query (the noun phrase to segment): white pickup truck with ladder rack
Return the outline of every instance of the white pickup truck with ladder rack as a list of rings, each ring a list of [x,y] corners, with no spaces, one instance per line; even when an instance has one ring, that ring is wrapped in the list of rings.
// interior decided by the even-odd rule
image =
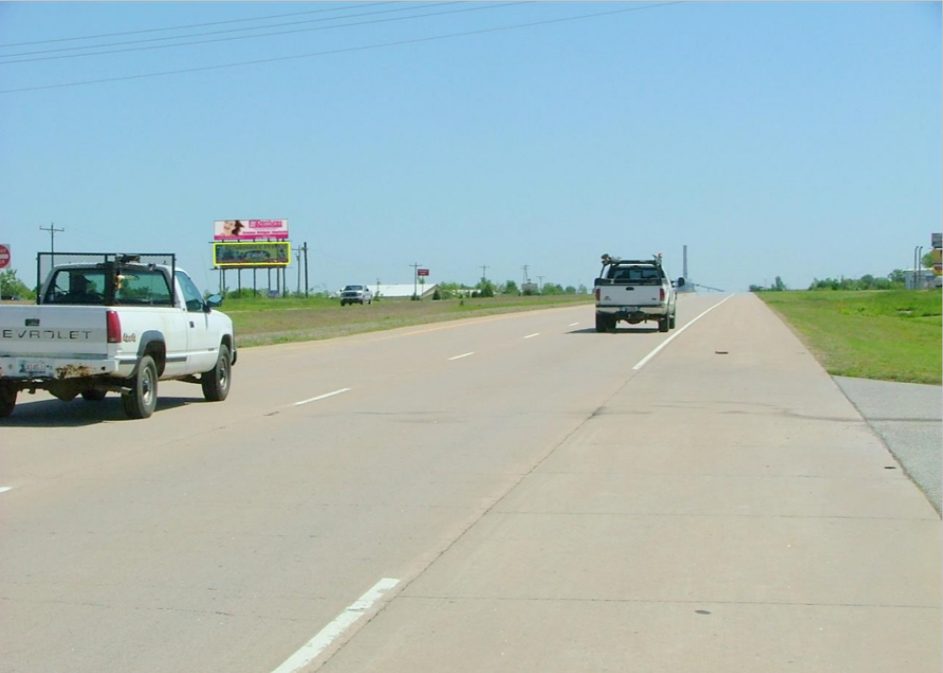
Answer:
[[[618,321],[627,321],[631,326],[648,321],[657,321],[659,332],[667,332],[675,327],[677,297],[675,288],[684,286],[685,278],[678,278],[675,283],[669,279],[663,267],[661,255],[645,260],[626,260],[604,254],[602,258],[602,268],[594,283],[594,290],[596,310],[595,325],[597,333],[614,330]]]
[[[0,419],[13,413],[18,392],[44,390],[66,402],[80,395],[87,401],[101,401],[108,392],[120,392],[125,413],[130,418],[148,418],[156,408],[158,380],[174,379],[199,384],[207,401],[223,401],[230,391],[231,369],[236,360],[236,346],[231,318],[217,310],[223,299],[217,295],[205,299],[186,272],[176,267],[174,254],[38,253],[37,276],[46,279],[39,288],[36,305],[0,305]]]

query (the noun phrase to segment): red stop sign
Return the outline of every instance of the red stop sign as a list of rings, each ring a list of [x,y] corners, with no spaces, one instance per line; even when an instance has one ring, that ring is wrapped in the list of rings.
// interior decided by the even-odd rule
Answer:
[[[9,246],[0,244],[0,269],[7,267],[11,261],[11,252]]]

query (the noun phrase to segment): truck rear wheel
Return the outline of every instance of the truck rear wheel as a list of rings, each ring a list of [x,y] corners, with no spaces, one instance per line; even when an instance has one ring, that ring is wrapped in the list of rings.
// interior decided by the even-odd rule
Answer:
[[[0,386],[0,418],[5,418],[11,415],[15,407],[18,390],[11,386]]]
[[[122,405],[127,416],[132,419],[144,419],[151,416],[156,407],[158,388],[158,377],[156,364],[151,356],[145,354],[140,361],[135,374],[132,379],[132,385],[129,391],[122,394]]]
[[[669,319],[666,315],[665,317],[658,320],[658,332],[669,332]]]
[[[605,332],[607,328],[607,322],[606,316],[597,313],[595,317],[595,328],[596,332]]]
[[[220,348],[216,366],[211,370],[202,374],[201,379],[201,384],[204,396],[207,401],[215,402],[225,400],[229,392],[231,380],[231,360],[230,351],[224,343]]]

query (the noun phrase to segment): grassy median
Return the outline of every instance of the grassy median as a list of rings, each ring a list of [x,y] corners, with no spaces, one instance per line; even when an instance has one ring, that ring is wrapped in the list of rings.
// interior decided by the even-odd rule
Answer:
[[[887,290],[883,291],[824,291],[762,292],[756,293],[790,325],[831,375],[881,380],[941,385],[943,377],[943,328],[940,291]]]
[[[589,304],[593,301],[592,295],[522,296],[499,296],[488,298],[475,298],[415,301],[408,299],[380,299],[369,305],[353,305],[341,307],[338,300],[320,297],[275,299],[263,298],[231,298],[226,300],[222,310],[232,317],[240,347],[332,338],[363,332],[376,331],[436,322],[504,313]]]

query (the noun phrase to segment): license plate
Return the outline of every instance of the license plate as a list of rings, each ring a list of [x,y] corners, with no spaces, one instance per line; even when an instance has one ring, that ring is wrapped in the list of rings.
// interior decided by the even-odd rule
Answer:
[[[630,312],[634,312],[638,311],[638,306],[627,306],[622,308],[622,311],[632,313]]]
[[[21,370],[27,373],[46,372],[46,365],[42,363],[28,362],[21,363]]]

